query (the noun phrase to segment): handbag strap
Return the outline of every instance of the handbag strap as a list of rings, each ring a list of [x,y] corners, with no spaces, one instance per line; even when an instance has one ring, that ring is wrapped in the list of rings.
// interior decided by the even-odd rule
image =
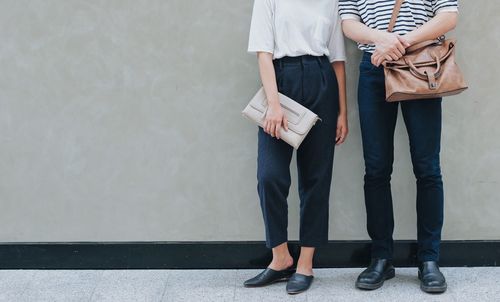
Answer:
[[[391,19],[389,25],[387,32],[392,32],[393,30],[402,5],[404,1],[405,0],[396,0],[395,6],[393,10]]]

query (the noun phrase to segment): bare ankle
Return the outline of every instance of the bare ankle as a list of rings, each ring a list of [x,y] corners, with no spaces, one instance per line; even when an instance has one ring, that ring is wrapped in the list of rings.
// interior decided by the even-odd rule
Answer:
[[[305,275],[313,275],[313,260],[315,249],[310,247],[303,247],[301,248],[301,252],[297,265],[297,273]]]
[[[296,272],[300,274],[309,276],[313,275],[313,270],[312,266],[310,266],[298,265],[296,271]]]
[[[275,256],[269,266],[269,268],[276,270],[283,270],[293,266],[293,259],[290,255],[286,255],[280,256],[282,255],[278,256]]]

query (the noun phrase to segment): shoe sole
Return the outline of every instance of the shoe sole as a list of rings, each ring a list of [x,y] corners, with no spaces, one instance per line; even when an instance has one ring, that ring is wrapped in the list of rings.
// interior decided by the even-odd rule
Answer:
[[[375,284],[358,282],[358,280],[355,285],[358,289],[367,290],[374,290],[379,288],[382,287],[385,281],[391,279],[395,277],[395,271],[396,270],[392,269],[391,270],[385,273],[384,278],[381,282]]]
[[[260,288],[268,286],[276,283],[288,281],[290,278],[291,277],[286,277],[284,278],[279,279],[272,281],[272,282],[261,285],[248,285],[244,284],[244,287],[249,288]]]
[[[425,293],[438,294],[444,293],[447,289],[447,287],[446,285],[441,287],[429,287],[422,285],[420,287],[422,291],[427,292]]]
[[[287,293],[290,295],[295,295],[305,292],[311,287],[312,283],[308,286],[308,287],[302,290],[298,291],[288,291],[287,289]]]
[[[290,295],[296,295],[304,292],[308,290],[309,288],[299,291],[297,291],[291,292],[293,291],[288,291],[286,292]]]

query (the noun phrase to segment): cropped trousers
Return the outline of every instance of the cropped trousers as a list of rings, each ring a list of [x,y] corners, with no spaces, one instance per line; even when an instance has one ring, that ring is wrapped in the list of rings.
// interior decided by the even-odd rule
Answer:
[[[305,56],[298,57],[286,57],[274,60],[278,90],[289,97],[316,113],[322,119],[311,130],[297,151],[298,185],[300,201],[300,245],[307,247],[315,247],[325,244],[328,240],[329,200],[335,144],[337,118],[339,105],[338,86],[335,74],[327,57]],[[287,199],[291,182],[290,165],[294,149],[283,141],[272,137],[259,128],[258,133],[258,151],[257,186],[265,227],[267,248],[273,248],[287,241],[288,215],[288,208]]]

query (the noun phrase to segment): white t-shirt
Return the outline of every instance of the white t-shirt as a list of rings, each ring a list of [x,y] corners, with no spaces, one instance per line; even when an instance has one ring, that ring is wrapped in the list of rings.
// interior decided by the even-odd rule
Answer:
[[[268,52],[273,54],[275,60],[286,56],[293,57],[305,55],[321,56],[325,55],[329,57],[330,62],[339,61],[345,61],[345,50],[344,39],[341,27],[341,22],[338,11],[338,0],[255,0],[251,24],[248,51],[253,52]]]

